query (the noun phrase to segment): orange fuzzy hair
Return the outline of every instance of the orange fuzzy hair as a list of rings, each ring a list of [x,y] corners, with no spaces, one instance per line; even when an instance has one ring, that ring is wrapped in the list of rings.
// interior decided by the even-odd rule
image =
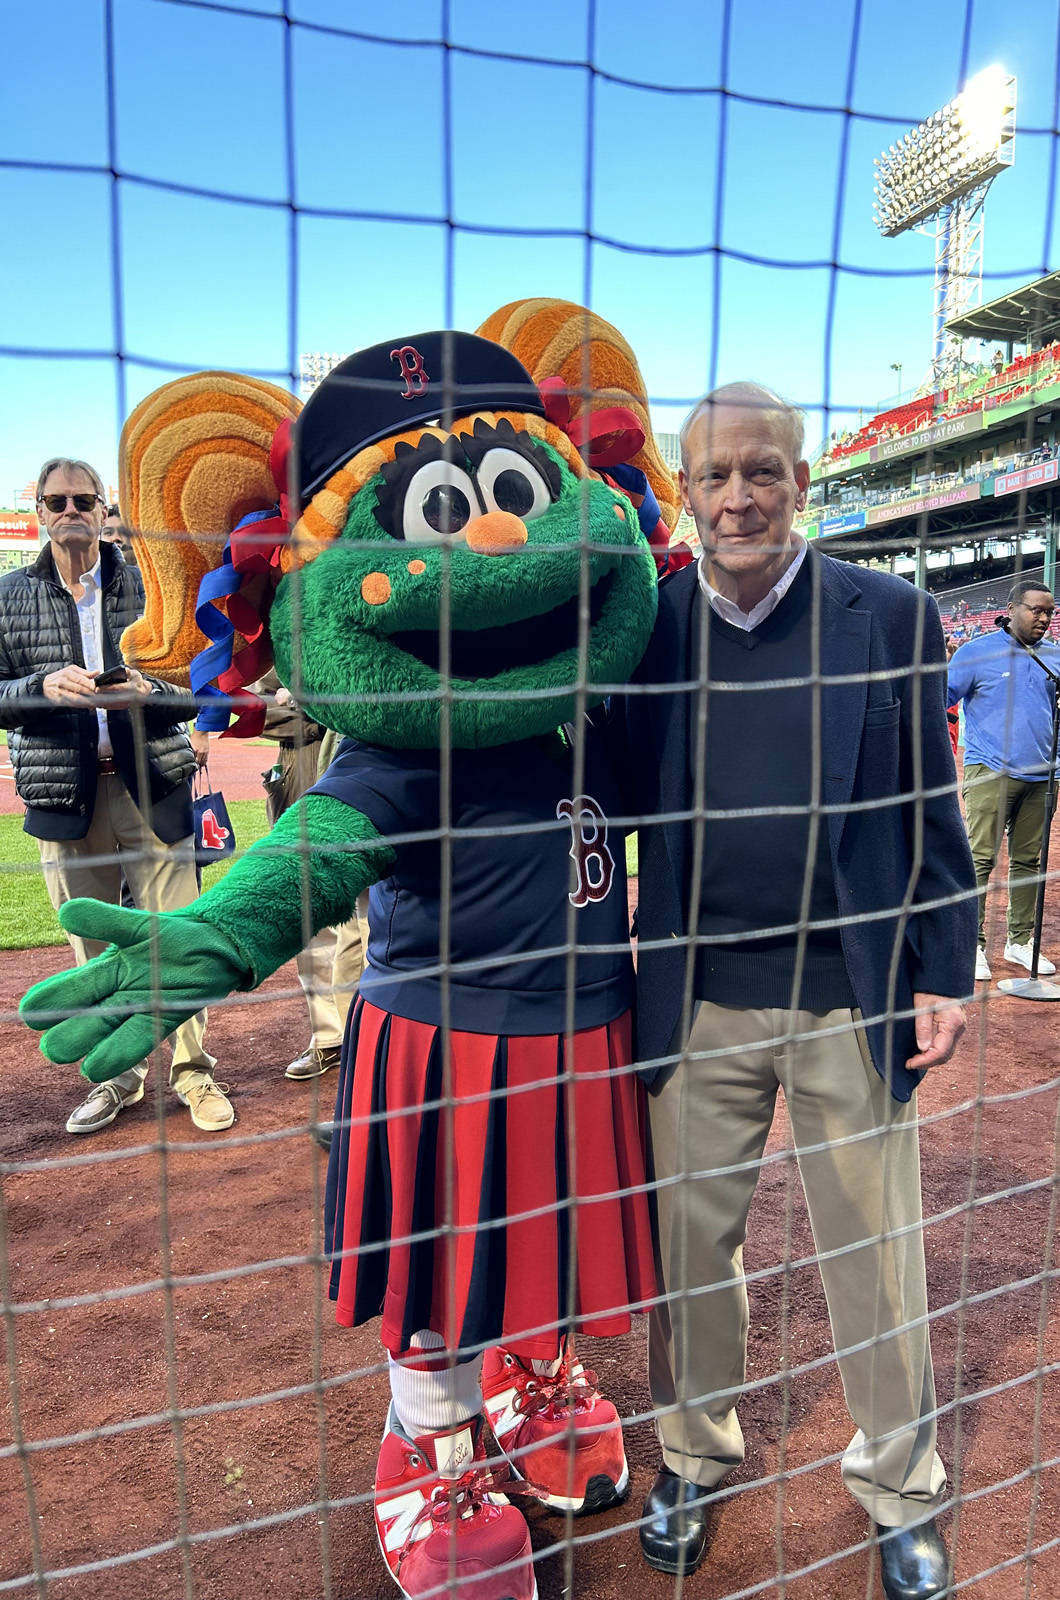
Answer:
[[[572,416],[622,404],[633,410],[645,432],[645,445],[630,463],[644,472],[657,499],[664,522],[672,533],[682,509],[676,482],[655,444],[647,402],[647,390],[632,348],[614,326],[587,308],[559,299],[541,298],[512,302],[499,309],[475,331],[505,347],[521,361],[536,383],[558,376],[571,392]]]
[[[260,380],[224,372],[204,372],[172,381],[150,395],[131,413],[122,431],[119,460],[121,516],[130,528],[145,587],[145,615],[126,630],[121,643],[126,659],[161,677],[187,687],[190,662],[209,642],[194,623],[195,606],[201,577],[221,563],[225,539],[246,512],[272,507],[279,495],[269,467],[269,452],[275,430],[284,418],[296,418],[302,403],[284,390]]]

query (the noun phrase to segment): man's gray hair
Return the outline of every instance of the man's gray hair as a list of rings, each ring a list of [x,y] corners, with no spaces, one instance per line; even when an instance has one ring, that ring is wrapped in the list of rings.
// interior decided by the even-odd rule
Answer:
[[[686,472],[688,468],[688,443],[693,426],[702,415],[709,415],[717,407],[743,407],[749,410],[781,415],[790,434],[791,456],[793,465],[803,458],[805,427],[805,414],[797,407],[766,386],[750,381],[737,381],[716,388],[698,400],[682,425],[679,434],[682,464]]]
[[[91,479],[98,495],[106,503],[107,496],[102,480],[96,469],[84,460],[61,457],[54,457],[45,461],[38,474],[37,483],[37,494],[38,498],[44,493],[48,477],[54,472],[60,470],[68,474],[79,472]]]

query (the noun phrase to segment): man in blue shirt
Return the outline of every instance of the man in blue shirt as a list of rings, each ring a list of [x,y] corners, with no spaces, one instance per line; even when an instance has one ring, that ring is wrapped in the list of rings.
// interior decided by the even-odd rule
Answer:
[[[954,654],[948,673],[948,704],[965,703],[965,756],[963,790],[968,834],[980,892],[976,979],[990,979],[991,971],[985,953],[985,891],[1004,836],[1008,836],[1009,864],[1007,931],[1004,959],[1029,968],[1049,768],[1053,686],[1028,652],[1036,649],[1054,670],[1060,670],[1060,648],[1044,641],[1054,610],[1054,595],[1039,583],[1024,580],[1013,587],[1008,604],[1008,628],[969,640]],[[1038,971],[1045,976],[1055,972],[1055,964],[1041,956]]]

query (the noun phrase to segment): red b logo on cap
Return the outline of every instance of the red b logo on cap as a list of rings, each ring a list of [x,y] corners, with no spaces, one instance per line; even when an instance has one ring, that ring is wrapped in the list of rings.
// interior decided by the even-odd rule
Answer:
[[[399,397],[406,399],[418,397],[424,394],[430,380],[425,372],[421,355],[411,344],[391,350],[390,358],[398,362],[406,386]]]

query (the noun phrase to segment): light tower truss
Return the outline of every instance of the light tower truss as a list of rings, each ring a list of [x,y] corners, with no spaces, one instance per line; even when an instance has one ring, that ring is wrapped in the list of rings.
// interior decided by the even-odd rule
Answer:
[[[973,77],[959,96],[910,131],[876,159],[875,221],[886,238],[914,228],[935,240],[934,329],[932,376],[936,389],[960,376],[961,342],[946,330],[945,323],[981,303],[984,203],[992,179],[1012,164],[1014,157],[1016,79],[996,65]]]
[[[345,358],[343,354],[331,352],[302,352],[300,356],[300,386],[302,399],[308,398],[327,374]]]
[[[977,308],[982,303],[982,281],[984,226],[984,201],[989,188],[989,181],[944,207],[930,223],[919,225],[917,231],[935,239],[933,376],[936,388],[960,379],[963,343],[946,328],[948,322]]]

